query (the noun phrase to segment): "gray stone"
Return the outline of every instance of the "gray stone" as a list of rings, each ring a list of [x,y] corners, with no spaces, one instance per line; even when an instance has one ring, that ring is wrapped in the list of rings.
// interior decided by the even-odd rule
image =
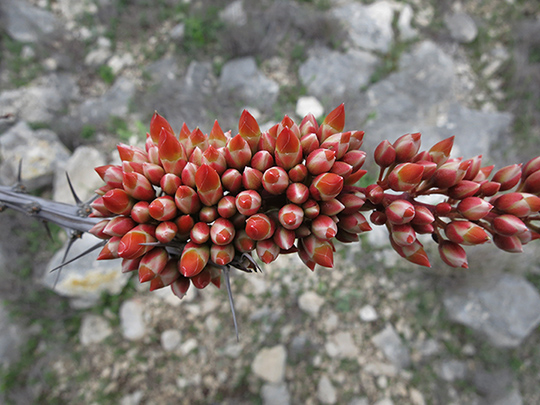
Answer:
[[[511,371],[505,368],[492,371],[485,370],[481,367],[477,367],[474,372],[473,381],[478,393],[486,397],[497,398],[503,397],[510,389],[514,381],[514,378]]]
[[[79,94],[79,89],[75,81],[74,77],[68,74],[51,74],[40,79],[35,85],[6,91],[0,93],[0,111],[3,114],[10,113],[18,117],[18,119],[32,123],[50,123],[67,108],[69,102]]]
[[[521,405],[524,403],[521,394],[518,389],[513,389],[504,395],[498,398],[493,398],[489,403],[493,405]]]
[[[398,19],[397,25],[399,32],[400,40],[404,40],[407,41],[416,38],[418,35],[418,31],[411,27],[411,23],[413,15],[413,10],[410,4],[404,4],[400,11]]]
[[[264,405],[286,405],[290,404],[290,395],[287,388],[286,384],[268,384],[264,384],[261,390],[261,394]]]
[[[258,70],[254,57],[245,57],[243,58],[235,59],[227,62],[223,67],[220,79],[219,89],[223,93],[237,97],[243,102],[251,106],[264,110],[269,110],[276,100],[279,92],[279,85],[274,81],[266,77],[262,72]]]
[[[298,300],[298,304],[301,310],[307,313],[313,317],[317,317],[319,313],[321,307],[324,303],[324,299],[314,292],[312,291],[307,291],[300,296]]]
[[[79,110],[76,115],[83,124],[94,125],[103,125],[107,123],[112,116],[125,117],[129,110],[129,104],[135,93],[135,83],[125,77],[119,77],[109,90],[99,98],[92,98],[87,100],[80,105]]]
[[[324,374],[320,379],[318,383],[317,394],[319,401],[324,404],[335,404],[337,401],[337,393],[335,388],[329,378]]]
[[[354,341],[351,332],[339,332],[331,336],[330,336],[325,346],[327,353],[330,357],[356,359],[359,353],[359,350]]]
[[[21,121],[0,136],[0,175],[7,184],[14,184],[17,178],[19,163],[22,158],[22,178],[26,187],[31,190],[51,184],[55,173],[67,160],[69,156],[69,151],[59,140],[56,134],[50,130],[42,129],[33,131],[25,122]]]
[[[397,368],[407,368],[410,364],[410,356],[408,348],[404,345],[399,336],[391,324],[387,324],[385,328],[380,332],[372,337],[372,341],[377,348],[381,350],[388,360],[392,362]]]
[[[285,347],[282,345],[278,345],[270,348],[264,348],[258,352],[253,361],[251,367],[255,375],[270,383],[278,384],[283,381],[284,377],[287,354]]]
[[[144,303],[139,299],[131,299],[122,303],[120,309],[120,318],[122,333],[125,338],[129,340],[138,340],[142,338],[146,335],[146,323],[144,317]]]
[[[61,273],[47,271],[43,279],[44,284],[60,295],[78,299],[73,303],[79,307],[89,307],[97,303],[102,293],[107,292],[111,294],[119,294],[129,280],[130,274],[121,273],[121,260],[96,260],[100,250],[99,248],[75,261],[66,265],[61,269]],[[67,260],[76,256],[102,241],[90,234],[86,234],[73,244],[68,255]],[[61,264],[65,249],[65,247],[54,255],[46,268],[50,269],[54,268]]]
[[[20,349],[26,340],[26,333],[21,326],[11,320],[8,312],[0,302],[0,367],[6,367],[18,360],[20,355]]]
[[[143,391],[141,389],[130,394],[125,395],[122,397],[120,401],[120,405],[139,405],[144,395]]]
[[[392,21],[394,16],[394,10],[389,2],[382,1],[368,5],[364,5],[357,3],[350,3],[341,7],[334,8],[331,13],[339,19],[346,29],[353,44],[360,48],[372,51],[388,52],[393,41]]]
[[[81,326],[79,332],[79,338],[82,345],[86,346],[91,344],[100,343],[112,334],[112,329],[107,320],[101,316],[91,314],[87,314],[83,316]]]
[[[89,146],[81,146],[76,149],[63,167],[56,174],[53,185],[53,200],[61,202],[70,203],[74,202],[66,177],[66,173],[68,174],[75,191],[82,201],[86,201],[94,195],[94,190],[100,187],[104,184],[102,180],[93,168],[107,164],[101,152],[94,148]]]
[[[175,40],[181,40],[184,38],[185,32],[185,23],[179,23],[173,27],[169,33],[170,37]]]
[[[299,67],[299,76],[302,84],[308,88],[308,93],[324,101],[342,98],[347,95],[353,95],[358,93],[362,87],[369,83],[371,76],[379,62],[378,58],[368,52],[356,50],[350,50],[346,53],[342,53],[325,48],[318,48],[310,51],[308,59]]]
[[[236,0],[226,6],[224,9],[220,11],[219,16],[220,18],[225,24],[233,26],[244,26],[247,22],[247,15],[244,9],[242,0]]]
[[[348,405],[369,405],[369,401],[368,399],[364,397],[359,397],[361,398],[355,398],[350,401]]]
[[[540,323],[540,294],[527,280],[522,277],[510,274],[503,274],[498,276],[492,276],[477,280],[475,282],[447,292],[444,298],[444,305],[449,318],[454,321],[465,325],[485,336],[494,345],[498,347],[517,347]]]
[[[3,0],[0,3],[0,14],[4,14],[5,28],[8,35],[16,41],[27,42],[38,42],[54,33],[61,25],[55,16],[50,12],[40,8],[33,6],[24,0]]]
[[[476,36],[477,38],[478,31],[477,27],[473,19],[467,14],[463,12],[456,12],[458,13],[447,14],[444,18],[444,22],[449,31],[452,38],[461,43],[469,43],[475,40]]]
[[[165,351],[172,351],[176,349],[180,345],[181,339],[181,334],[178,330],[174,329],[170,329],[162,332],[161,337],[161,345]]]
[[[450,360],[446,361],[443,361],[437,364],[435,368],[435,373],[443,380],[448,382],[452,382],[456,380],[462,380],[466,378],[467,372],[467,367],[465,363],[461,361],[455,360]]]

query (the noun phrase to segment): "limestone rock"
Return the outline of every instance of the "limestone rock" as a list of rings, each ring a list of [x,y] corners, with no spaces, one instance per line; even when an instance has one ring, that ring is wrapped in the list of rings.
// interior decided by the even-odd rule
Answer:
[[[407,368],[410,364],[410,357],[408,348],[403,343],[400,337],[395,330],[392,325],[388,324],[382,331],[372,337],[372,341],[375,345],[378,348],[383,352],[387,359],[393,363],[397,368]]]
[[[465,325],[485,336],[494,345],[498,347],[517,347],[540,323],[540,294],[527,280],[520,276],[508,274],[486,278],[447,292],[444,298],[444,305],[449,318],[454,321]]]
[[[444,17],[444,22],[449,31],[452,38],[461,43],[469,43],[475,40],[477,36],[478,32],[477,26],[472,18],[467,13],[461,12],[456,13],[448,14]]]
[[[258,352],[253,361],[251,366],[252,370],[257,376],[270,383],[278,384],[283,381],[285,371],[286,359],[287,355],[285,347],[283,345],[279,345],[269,348],[264,348]]]
[[[176,349],[180,345],[181,339],[181,332],[175,329],[170,329],[162,332],[161,337],[161,345],[165,351],[172,351]]]
[[[61,24],[51,12],[31,5],[25,0],[3,0],[0,3],[0,10],[4,15],[5,27],[8,35],[16,41],[27,42],[37,42],[41,41],[46,37],[51,35],[60,28]]]
[[[92,314],[87,314],[83,316],[80,330],[79,331],[79,337],[81,344],[85,346],[90,345],[96,343],[100,343],[112,334],[112,329],[109,324],[107,320],[101,316],[96,315]]]
[[[261,390],[261,394],[263,402],[263,405],[286,405],[290,404],[290,395],[287,388],[286,384],[268,384],[264,384]]]
[[[313,114],[317,118],[321,117],[324,112],[324,108],[321,104],[317,98],[310,96],[303,96],[298,99],[297,102],[295,111],[297,115],[302,118],[308,114]]]
[[[326,404],[333,404],[337,403],[337,393],[335,388],[332,383],[328,377],[324,375],[320,379],[318,384],[317,393],[318,398],[321,403]]]
[[[139,299],[131,299],[122,303],[120,310],[120,319],[122,332],[124,337],[129,340],[138,340],[142,338],[146,335],[146,323],[144,317],[144,303]]]
[[[321,307],[324,303],[324,299],[314,292],[312,291],[307,291],[300,296],[298,302],[299,307],[303,311],[314,317],[318,315]]]

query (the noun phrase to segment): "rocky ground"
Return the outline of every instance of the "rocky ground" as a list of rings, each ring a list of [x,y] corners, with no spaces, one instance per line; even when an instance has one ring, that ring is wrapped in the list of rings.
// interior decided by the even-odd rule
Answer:
[[[0,183],[13,184],[22,157],[24,181],[31,191],[62,201],[71,201],[63,173],[67,170],[83,199],[101,183],[91,168],[113,161],[116,142],[143,142],[151,114],[157,109],[178,129],[183,122],[208,132],[216,117],[223,128],[235,130],[241,110],[247,107],[265,128],[287,114],[296,119],[311,111],[320,117],[345,101],[348,128],[366,130],[365,149],[370,153],[380,140],[420,131],[426,147],[448,136],[456,135],[456,153],[469,157],[479,154],[500,167],[540,155],[540,8],[535,0],[468,1],[464,2],[419,0],[362,2],[349,0],[243,1],[1,0],[0,11]],[[540,402],[540,261],[540,250],[532,243],[520,257],[502,253],[490,245],[470,250],[469,271],[453,271],[435,259],[432,269],[420,269],[401,260],[390,248],[383,230],[376,228],[356,244],[338,249],[335,269],[310,272],[291,254],[266,267],[263,275],[233,274],[232,284],[241,333],[237,342],[225,291],[216,289],[193,290],[180,302],[167,290],[149,293],[134,280],[120,274],[117,262],[95,262],[90,256],[65,268],[59,278],[48,272],[61,258],[62,231],[53,228],[54,242],[49,241],[41,225],[9,211],[1,214],[0,253],[1,295],[0,320],[0,399],[8,403],[82,403],[161,404],[165,403],[362,404],[532,404]],[[86,237],[74,247],[81,250],[93,241]]]

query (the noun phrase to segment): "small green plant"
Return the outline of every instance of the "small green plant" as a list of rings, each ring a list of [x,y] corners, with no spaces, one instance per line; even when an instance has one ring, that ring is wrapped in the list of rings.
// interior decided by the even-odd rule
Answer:
[[[96,129],[93,125],[89,125],[87,124],[82,127],[80,135],[82,139],[89,140],[93,139],[96,133]]]
[[[115,79],[115,75],[111,67],[107,65],[101,65],[98,69],[98,74],[101,79],[106,83],[108,84],[112,84],[113,83]]]

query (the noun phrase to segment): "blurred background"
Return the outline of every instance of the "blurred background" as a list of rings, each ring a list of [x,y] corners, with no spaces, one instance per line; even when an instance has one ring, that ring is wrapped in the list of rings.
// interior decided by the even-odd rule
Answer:
[[[422,132],[424,149],[449,136],[456,135],[454,154],[468,158],[482,153],[484,162],[498,167],[525,161],[540,154],[540,6],[536,0],[406,1],[300,0],[293,1],[143,0],[0,0],[0,184],[14,184],[19,160],[23,160],[22,177],[30,192],[60,201],[73,201],[64,177],[67,170],[81,198],[88,198],[102,184],[93,167],[117,161],[115,146],[119,142],[143,144],[151,116],[157,109],[178,131],[183,122],[208,134],[216,118],[225,131],[236,131],[241,110],[247,108],[265,130],[287,114],[297,122],[310,111],[320,119],[340,104],[345,102],[346,128],[366,131],[364,147],[369,156],[382,139],[394,140],[405,133]],[[520,256],[503,253],[491,245],[469,249],[469,270],[451,269],[441,263],[431,245],[432,269],[420,269],[399,258],[390,246],[384,229],[375,228],[357,243],[338,247],[334,270],[318,268],[312,273],[293,255],[281,257],[259,274],[231,274],[241,335],[237,342],[226,293],[211,286],[199,292],[193,288],[181,302],[166,289],[151,293],[120,271],[120,262],[97,262],[89,256],[63,269],[53,292],[56,276],[48,271],[60,261],[66,235],[55,227],[50,241],[42,224],[8,210],[0,215],[0,398],[3,403],[173,404],[180,403],[249,404],[540,404],[540,249],[532,242]],[[93,241],[86,235],[74,248],[83,251]]]

